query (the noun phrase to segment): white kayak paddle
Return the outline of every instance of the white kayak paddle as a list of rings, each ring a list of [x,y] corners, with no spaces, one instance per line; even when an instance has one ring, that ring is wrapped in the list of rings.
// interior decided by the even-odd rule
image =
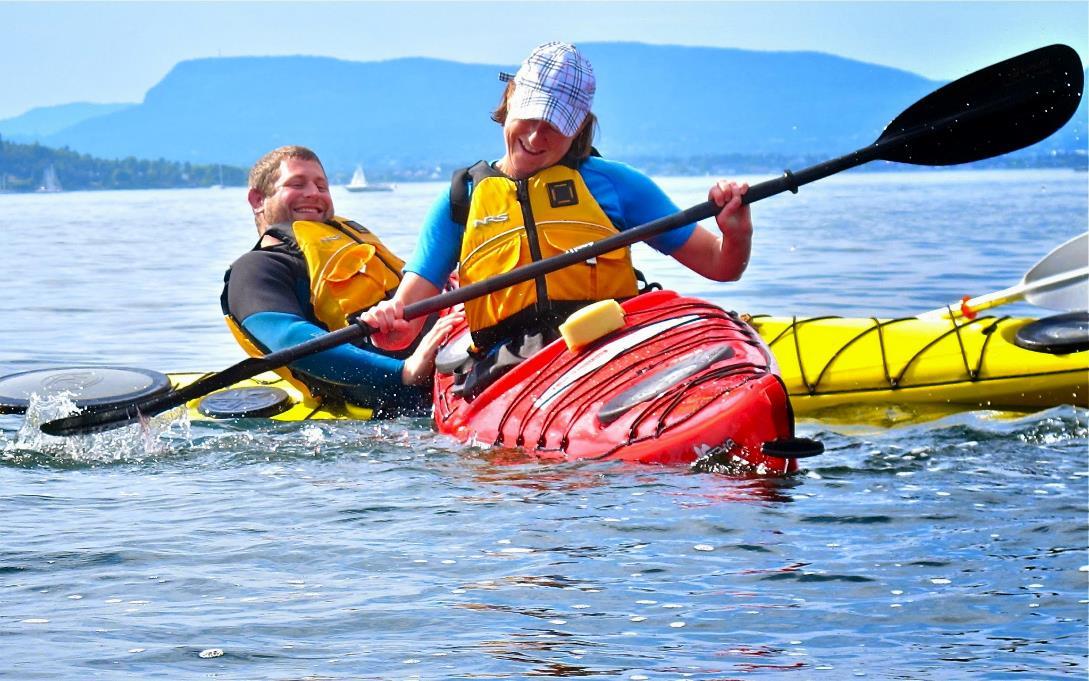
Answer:
[[[920,314],[919,318],[973,318],[981,311],[1005,304],[1022,300],[1042,308],[1070,311],[1089,309],[1089,231],[1062,244],[1050,252],[1027,272],[1020,283],[1010,288],[973,298],[966,298],[959,303]]]

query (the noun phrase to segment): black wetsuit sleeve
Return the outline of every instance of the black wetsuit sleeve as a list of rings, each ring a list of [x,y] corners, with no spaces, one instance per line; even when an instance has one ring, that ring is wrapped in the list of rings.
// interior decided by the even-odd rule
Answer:
[[[281,251],[259,250],[248,252],[237,259],[231,268],[227,291],[227,305],[230,315],[240,323],[252,315],[261,312],[280,312],[295,315],[317,324],[309,303],[308,278],[304,263],[298,258]]]

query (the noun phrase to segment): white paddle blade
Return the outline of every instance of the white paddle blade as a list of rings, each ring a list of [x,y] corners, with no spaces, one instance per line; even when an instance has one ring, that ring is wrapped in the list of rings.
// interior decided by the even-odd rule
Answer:
[[[1023,283],[1026,287],[1025,300],[1034,305],[1050,309],[1073,311],[1089,309],[1089,232],[1086,232],[1057,247],[1026,273]]]
[[[1044,308],[1069,311],[1089,309],[1089,232],[1075,237],[1054,249],[1031,268],[1018,285],[917,315],[921,318],[959,318],[965,316],[972,318],[979,312],[990,308],[1024,299],[1031,304]]]

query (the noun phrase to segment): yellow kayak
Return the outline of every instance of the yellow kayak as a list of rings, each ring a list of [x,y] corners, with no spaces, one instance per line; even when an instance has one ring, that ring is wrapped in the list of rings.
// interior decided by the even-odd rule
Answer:
[[[860,422],[924,418],[973,409],[1032,411],[1062,405],[1089,407],[1089,351],[1083,343],[1062,354],[1027,349],[1016,342],[1019,335],[1047,320],[987,316],[970,321],[822,317],[809,318],[756,315],[748,320],[772,350],[796,415]],[[193,382],[209,374],[196,372],[167,374],[125,367],[71,367],[36,370],[0,377],[0,413],[23,413],[32,394],[44,395],[66,390],[78,404],[87,405],[148,398]],[[187,404],[193,421],[254,417],[287,421],[372,418],[372,410],[348,405],[323,405],[305,399],[295,387],[274,373],[266,373]],[[1085,313],[1079,333],[1085,336]]]
[[[895,406],[944,408],[948,411],[980,408],[1010,410],[1034,410],[1060,405],[1089,406],[1089,349],[1056,354],[1023,348],[1015,342],[1019,332],[1037,319],[982,316],[974,320],[889,319],[822,317],[812,318],[761,316],[752,317],[750,322],[773,351],[796,413],[812,416],[823,411],[851,407]]]
[[[33,400],[64,394],[79,407],[92,407],[150,399],[190,384],[210,374],[198,372],[164,374],[156,371],[130,367],[96,366],[77,366],[31,370],[0,377],[0,413],[25,413]],[[324,405],[305,397],[298,388],[275,373],[268,372],[189,402],[187,406],[191,420],[218,420],[248,417],[292,421],[335,419],[369,420],[373,416],[371,409],[349,405]]]
[[[219,420],[244,417],[260,417],[283,421],[343,419],[368,420],[374,416],[370,408],[347,404],[328,405],[305,397],[296,387],[276,373],[268,372],[236,384],[231,387],[191,401],[187,405],[191,420]],[[194,382],[209,374],[194,372],[190,373],[172,373],[167,376],[176,389]]]

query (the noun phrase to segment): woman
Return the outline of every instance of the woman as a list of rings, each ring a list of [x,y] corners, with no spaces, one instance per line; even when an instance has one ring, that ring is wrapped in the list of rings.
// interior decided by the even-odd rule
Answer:
[[[500,74],[509,83],[493,118],[503,126],[505,155],[493,164],[481,162],[456,174],[449,192],[444,192],[433,205],[396,297],[372,309],[363,319],[380,330],[373,340],[382,347],[403,347],[419,333],[420,323],[403,320],[403,306],[438,294],[457,263],[462,286],[679,211],[654,181],[629,166],[597,156],[591,146],[596,120],[591,111],[596,84],[590,63],[571,45],[555,42],[536,47],[514,75]],[[502,348],[525,358],[534,347],[555,337],[555,327],[575,309],[596,300],[631,297],[638,292],[629,250],[623,249],[465,304],[477,360],[496,356]],[[701,275],[717,281],[738,280],[750,256],[752,227],[749,208],[741,203],[748,186],[721,181],[711,187],[708,197],[723,209],[716,215],[717,234],[694,224],[674,229],[649,241],[650,245]]]

